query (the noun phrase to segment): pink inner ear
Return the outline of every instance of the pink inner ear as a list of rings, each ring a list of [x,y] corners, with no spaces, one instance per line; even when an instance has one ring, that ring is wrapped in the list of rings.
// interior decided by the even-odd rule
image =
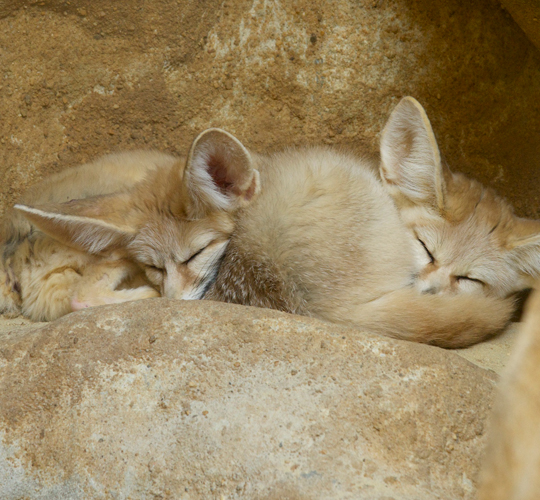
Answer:
[[[228,171],[225,163],[223,158],[213,155],[208,159],[208,172],[211,177],[216,185],[222,193],[222,194],[226,194],[232,191],[234,187],[234,182],[229,179],[228,175]]]

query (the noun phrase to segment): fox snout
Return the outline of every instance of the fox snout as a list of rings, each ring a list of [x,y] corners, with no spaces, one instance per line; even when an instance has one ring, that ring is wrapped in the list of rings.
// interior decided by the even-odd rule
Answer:
[[[179,271],[176,269],[171,269],[169,268],[165,274],[161,288],[161,295],[170,299],[183,300],[196,300],[201,299],[204,294],[205,289],[203,280],[186,269]]]
[[[419,291],[424,294],[437,294],[442,293],[455,292],[455,279],[449,269],[441,267],[429,271],[425,270],[421,272],[416,285]]]
[[[161,295],[171,299],[176,299],[178,300],[186,298],[184,296],[189,293],[189,288],[186,277],[182,273],[178,272],[171,272],[171,270],[166,270],[169,271],[165,274],[161,288]]]

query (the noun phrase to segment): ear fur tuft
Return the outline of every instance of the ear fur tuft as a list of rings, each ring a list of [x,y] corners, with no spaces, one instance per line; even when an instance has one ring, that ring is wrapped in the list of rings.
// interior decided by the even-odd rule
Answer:
[[[540,221],[537,220],[515,217],[515,223],[512,232],[509,236],[508,247],[512,249],[531,245],[540,247]]]

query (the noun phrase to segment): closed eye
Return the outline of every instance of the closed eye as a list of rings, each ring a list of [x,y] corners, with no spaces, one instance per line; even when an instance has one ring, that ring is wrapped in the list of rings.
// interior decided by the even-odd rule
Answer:
[[[484,282],[478,279],[469,277],[470,276],[456,276],[456,280],[460,281],[465,280],[478,283],[484,286],[485,284]]]
[[[432,264],[435,262],[435,259],[431,252],[428,249],[426,245],[421,239],[417,238],[418,240],[424,248],[430,259]]]
[[[187,265],[192,261],[205,250],[208,246],[208,245],[199,250],[193,254],[186,260],[181,264]]]

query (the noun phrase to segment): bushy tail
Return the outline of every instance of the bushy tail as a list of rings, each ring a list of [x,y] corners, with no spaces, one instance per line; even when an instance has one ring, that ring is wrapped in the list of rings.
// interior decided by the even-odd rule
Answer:
[[[464,294],[452,295],[437,295],[421,294],[413,288],[405,288],[390,293],[363,305],[360,309],[356,325],[367,330],[398,339],[414,341],[449,348],[465,347],[486,339],[502,331],[511,318],[514,308],[514,300]]]

